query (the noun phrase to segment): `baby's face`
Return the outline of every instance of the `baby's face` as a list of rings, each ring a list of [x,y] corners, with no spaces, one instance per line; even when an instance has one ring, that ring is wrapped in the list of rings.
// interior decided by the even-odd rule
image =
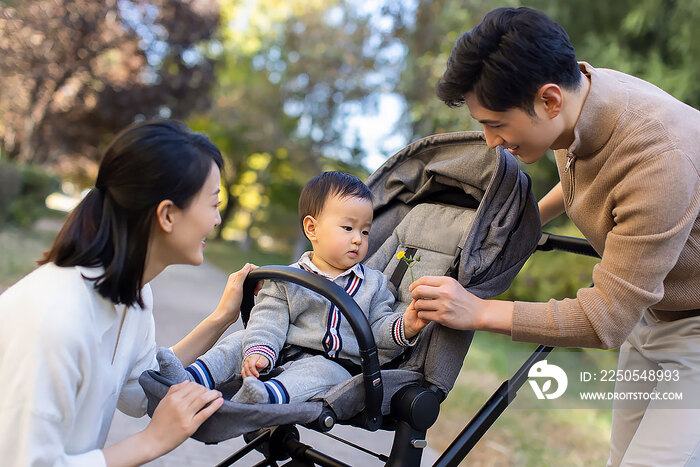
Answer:
[[[328,199],[317,219],[315,241],[311,241],[314,248],[313,261],[322,271],[329,273],[334,277],[363,260],[367,253],[368,247],[368,238],[373,217],[373,208],[370,200],[353,197],[346,197],[342,198],[335,196]]]

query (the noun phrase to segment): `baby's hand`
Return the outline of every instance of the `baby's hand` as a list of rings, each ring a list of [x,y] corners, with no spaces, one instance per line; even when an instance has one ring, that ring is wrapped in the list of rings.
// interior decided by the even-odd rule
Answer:
[[[416,300],[412,300],[411,304],[407,308],[404,313],[404,332],[406,339],[411,339],[421,331],[430,321],[419,318],[416,311],[414,305]]]
[[[264,356],[260,354],[252,354],[244,360],[242,365],[241,374],[243,378],[250,376],[259,377],[259,370],[262,370],[268,367],[270,363],[268,359]]]

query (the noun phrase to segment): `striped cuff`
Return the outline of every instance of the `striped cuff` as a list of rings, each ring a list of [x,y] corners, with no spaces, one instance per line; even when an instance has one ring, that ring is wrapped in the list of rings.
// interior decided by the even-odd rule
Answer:
[[[270,399],[270,404],[285,404],[289,403],[290,399],[289,395],[286,389],[282,383],[275,379],[270,379],[264,383]]]
[[[191,374],[195,382],[208,388],[209,389],[213,389],[215,385],[211,373],[204,362],[198,359],[192,364],[184,369]]]
[[[404,320],[403,315],[394,322],[392,336],[396,344],[402,347],[407,347],[415,345],[419,334],[408,340],[405,335]]]
[[[253,354],[260,354],[264,356],[269,360],[270,364],[268,369],[272,369],[274,367],[276,360],[276,354],[273,348],[269,346],[265,345],[254,345],[245,350],[243,356],[243,360],[244,360]]]

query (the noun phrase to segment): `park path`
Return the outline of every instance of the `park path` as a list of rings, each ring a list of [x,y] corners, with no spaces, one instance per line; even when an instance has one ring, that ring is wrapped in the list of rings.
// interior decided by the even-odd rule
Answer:
[[[172,346],[215,308],[228,276],[216,268],[205,263],[201,266],[172,266],[162,273],[151,283],[154,296],[154,313],[158,346]],[[241,437],[213,445],[207,445],[191,439],[167,455],[146,465],[162,467],[213,467],[244,445]],[[375,458],[318,433],[299,427],[302,442],[353,466],[378,466],[383,464]],[[389,454],[393,440],[393,433],[385,431],[370,432],[347,426],[337,426],[330,432],[378,453]],[[149,420],[147,416],[140,419],[131,418],[117,411],[108,436],[107,446],[145,428]],[[262,460],[262,456],[254,451],[236,465],[251,466]],[[432,465],[438,457],[438,453],[426,447],[423,456],[423,465]],[[240,329],[240,320],[227,333]]]

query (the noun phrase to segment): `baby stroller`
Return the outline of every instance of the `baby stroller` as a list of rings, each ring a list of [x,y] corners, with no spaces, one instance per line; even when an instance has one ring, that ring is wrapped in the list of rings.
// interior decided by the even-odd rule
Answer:
[[[542,237],[536,201],[530,190],[530,178],[520,170],[514,157],[499,148],[490,150],[480,132],[461,132],[431,136],[414,142],[393,156],[366,181],[373,193],[375,214],[365,265],[385,272],[396,299],[395,312],[403,312],[410,302],[408,266],[396,253],[422,257],[413,267],[413,276],[449,275],[481,299],[495,296],[504,291],[543,238],[542,248],[577,249],[564,239]],[[259,465],[276,465],[279,460],[294,459],[283,465],[346,465],[301,443],[295,423],[326,433],[337,423],[349,424],[373,431],[380,429],[396,431],[390,456],[377,456],[388,465],[419,466],[427,432],[437,418],[440,405],[454,385],[472,340],[473,331],[457,331],[432,323],[423,330],[418,344],[399,358],[380,366],[379,357],[370,326],[361,310],[344,290],[331,282],[300,269],[283,266],[264,266],[249,274],[241,316],[245,324],[253,304],[252,286],[261,279],[290,281],[305,286],[332,301],[352,327],[360,347],[361,372],[349,380],[332,388],[321,398],[302,403],[279,405],[249,405],[227,401],[192,437],[209,444],[244,435],[248,445],[219,465],[231,465],[256,448],[266,456]],[[435,465],[456,465],[500,414],[526,379],[529,367],[546,356],[550,348],[540,347],[513,379],[504,384]],[[154,371],[147,371],[139,379],[147,395],[150,416],[171,383]],[[227,400],[240,388],[241,379],[235,379],[220,388]]]

